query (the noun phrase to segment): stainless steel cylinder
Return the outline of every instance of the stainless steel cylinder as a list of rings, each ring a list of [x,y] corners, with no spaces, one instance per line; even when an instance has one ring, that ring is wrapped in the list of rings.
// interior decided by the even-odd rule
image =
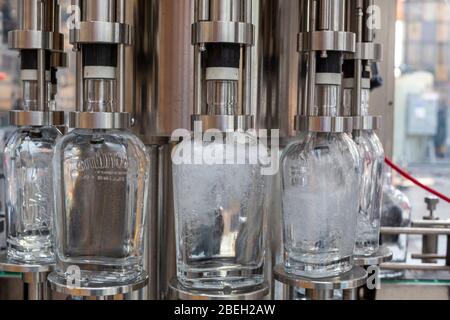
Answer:
[[[237,115],[238,99],[237,101],[238,93],[238,81],[232,81],[212,80],[207,82],[207,97],[208,115]]]
[[[306,1],[278,0],[261,0],[257,9],[259,13],[257,40],[255,50],[257,54],[256,65],[258,69],[256,101],[258,128],[280,129],[281,138],[287,138],[295,136],[294,119],[297,114],[298,100],[302,98],[299,94],[300,64],[297,42],[297,36],[300,31],[300,5]]]
[[[84,0],[82,3],[82,21],[91,21],[112,22],[116,22],[116,0]]]
[[[317,28],[318,30],[339,31],[345,31],[346,23],[346,13],[345,8],[346,0],[318,0],[318,11]]]
[[[112,79],[84,79],[84,92],[85,90],[84,98],[84,112],[117,112],[116,107],[116,81]]]
[[[244,1],[238,0],[210,0],[209,9],[210,7],[210,19],[208,20],[215,21],[223,21],[244,22],[244,15],[243,17],[244,9]]]
[[[41,11],[42,3],[40,0],[19,0],[18,7],[18,24],[20,30],[43,30],[43,20],[41,15]]]
[[[134,129],[147,144],[153,142],[155,137],[170,137],[173,131],[180,128],[190,129],[190,119],[194,98],[193,90],[194,58],[194,52],[191,42],[191,23],[193,22],[194,0],[126,0],[127,12],[132,13],[127,18],[127,23],[133,25],[136,33],[134,37],[134,47],[127,50],[126,60],[129,67],[126,77],[127,91],[127,111],[133,112],[136,122]],[[130,109],[134,106],[134,110]]]

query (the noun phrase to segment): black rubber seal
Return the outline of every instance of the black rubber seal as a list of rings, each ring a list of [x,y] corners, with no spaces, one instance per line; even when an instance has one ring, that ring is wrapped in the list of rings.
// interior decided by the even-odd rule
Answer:
[[[220,67],[227,68],[240,68],[240,45],[236,44],[213,43],[211,44],[207,44],[206,48],[205,57],[204,63],[206,68]]]
[[[320,52],[317,53],[316,72],[319,73],[335,73],[339,74],[342,73],[342,54],[341,52],[333,51],[329,51],[327,52],[327,56],[326,58],[322,58]]]
[[[21,70],[37,70],[38,68],[38,57],[37,50],[25,49],[20,51],[20,58],[21,64],[20,66]],[[50,69],[51,61],[51,54],[50,52],[46,52],[46,70],[49,71]]]
[[[117,46],[113,44],[84,44],[83,47],[83,62],[84,66],[96,66],[113,67],[117,67]]]
[[[355,61],[353,60],[344,60],[343,66],[343,70],[344,78],[346,79],[355,77]],[[362,78],[365,79],[370,79],[371,77],[370,71],[367,70],[363,70],[362,73]]]

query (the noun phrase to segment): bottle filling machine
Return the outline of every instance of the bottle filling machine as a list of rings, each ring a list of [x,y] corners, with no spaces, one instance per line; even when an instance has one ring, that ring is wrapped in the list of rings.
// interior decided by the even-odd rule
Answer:
[[[55,0],[18,0],[18,29],[9,33],[9,48],[20,51],[22,96],[20,110],[10,112],[11,124],[17,127],[5,149],[7,251],[0,257],[0,271],[22,273],[28,299],[182,299],[192,300],[313,299],[374,299],[374,291],[368,280],[379,265],[395,269],[390,250],[380,244],[380,235],[423,234],[426,245],[420,258],[426,263],[438,258],[436,235],[449,235],[446,222],[434,218],[433,211],[438,201],[432,197],[426,200],[432,215],[412,228],[381,228],[384,149],[376,133],[381,127],[381,117],[371,115],[370,103],[374,64],[382,60],[383,45],[376,43],[374,18],[375,0],[72,0],[69,21],[60,21],[60,3]],[[56,103],[58,68],[68,66],[60,24],[67,23],[76,72],[75,106],[65,115]],[[268,166],[278,169],[271,173],[263,169]]]

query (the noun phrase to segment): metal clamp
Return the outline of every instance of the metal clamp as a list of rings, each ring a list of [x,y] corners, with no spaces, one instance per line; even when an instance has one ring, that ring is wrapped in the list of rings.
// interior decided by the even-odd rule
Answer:
[[[59,293],[71,296],[80,297],[106,297],[131,293],[139,290],[145,287],[148,283],[148,276],[145,272],[137,278],[135,280],[118,285],[107,286],[102,284],[92,284],[85,286],[76,287],[75,285],[69,285],[67,279],[59,276],[55,271],[48,276],[48,282],[50,283],[51,289]]]
[[[297,116],[295,122],[295,130],[302,132],[332,133],[347,133],[353,131],[353,118],[349,117],[317,117]]]
[[[356,43],[356,48],[355,53],[347,53],[344,55],[344,59],[349,60],[360,60],[383,61],[383,44],[363,42],[365,43]]]
[[[203,291],[195,290],[189,290],[185,288],[179,283],[177,279],[173,279],[169,285],[169,293],[172,300],[200,301],[239,301],[237,300],[244,301],[261,300],[269,295],[270,291],[269,285],[267,283],[245,290],[235,290],[215,291],[207,290]]]
[[[9,32],[8,37],[8,44],[10,49],[15,50],[25,50],[23,49],[42,50],[57,51],[64,52],[64,35],[59,33],[31,30],[15,30]]]
[[[132,27],[127,24],[109,22],[93,21],[87,22],[80,22],[80,28],[70,30],[70,44],[97,43],[101,43],[118,44],[131,45],[132,41]]]
[[[45,112],[37,111],[10,111],[10,121],[11,125],[20,127],[21,126],[39,126],[37,127],[46,126],[60,126],[65,124],[65,117],[64,112],[60,111]]]
[[[88,129],[128,129],[132,127],[132,118],[130,113],[116,113],[94,112],[70,112],[69,115],[69,128]]]
[[[192,128],[195,129],[196,122],[201,122],[203,132],[210,130],[220,130],[224,132],[235,131],[246,131],[253,128],[253,116],[214,116],[196,115],[192,115]]]
[[[313,32],[309,32],[301,33],[298,36],[298,52],[323,51],[336,51],[349,52],[354,53],[356,49],[356,36],[354,33],[338,31],[317,31]]]
[[[192,44],[194,45],[204,43],[232,43],[250,46],[254,45],[254,26],[251,24],[240,22],[212,21],[202,21],[192,24]]]
[[[353,117],[353,130],[357,130],[368,131],[377,130],[381,128],[382,117],[380,116],[362,116],[360,117]]]

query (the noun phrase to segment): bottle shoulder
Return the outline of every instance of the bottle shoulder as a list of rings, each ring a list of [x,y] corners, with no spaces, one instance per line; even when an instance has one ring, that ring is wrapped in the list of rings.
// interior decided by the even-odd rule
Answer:
[[[369,154],[373,157],[378,159],[382,159],[384,162],[384,148],[378,136],[375,132],[371,131],[363,131],[354,136],[354,140],[357,146],[360,153],[365,157],[365,155]]]
[[[38,148],[51,148],[55,145],[57,140],[61,135],[60,131],[54,127],[22,127],[16,129],[10,136],[7,142],[6,148],[6,152],[15,150],[19,148],[24,145],[31,146]]]
[[[75,129],[62,137],[58,142],[56,149],[56,155],[64,155],[65,158],[73,156],[76,157],[91,157],[93,153],[100,154],[100,153],[121,155],[121,157],[134,158],[144,162],[146,166],[150,162],[148,153],[146,152],[146,148],[142,141],[135,135],[129,131],[121,130],[95,130]]]

